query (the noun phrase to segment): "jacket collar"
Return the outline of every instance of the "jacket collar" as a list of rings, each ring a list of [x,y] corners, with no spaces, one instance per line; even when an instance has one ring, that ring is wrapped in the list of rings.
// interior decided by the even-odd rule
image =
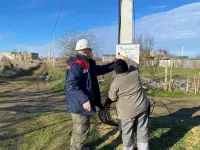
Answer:
[[[130,71],[124,73],[118,74],[117,73],[116,77],[119,77],[127,75],[129,72]]]
[[[77,56],[79,59],[84,61],[87,62],[88,60],[86,56],[79,54]]]

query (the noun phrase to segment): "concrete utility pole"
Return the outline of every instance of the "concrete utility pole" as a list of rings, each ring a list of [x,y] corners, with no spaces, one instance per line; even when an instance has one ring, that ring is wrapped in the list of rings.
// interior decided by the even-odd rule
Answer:
[[[54,33],[52,36],[52,65],[54,68]]]
[[[48,64],[50,64],[51,54],[51,47],[49,47],[48,58]]]
[[[118,44],[132,44],[133,38],[133,0],[119,0],[119,30],[118,34],[119,34],[118,40]]]
[[[184,45],[182,48],[182,58],[184,55]]]
[[[120,55],[119,54],[125,57],[134,60],[138,65],[139,63],[140,44],[133,44],[133,16],[136,16],[132,13],[134,13],[133,8],[134,0],[119,0],[119,19],[118,38],[118,43],[116,46],[116,55]],[[135,23],[134,25],[134,41],[135,39]]]

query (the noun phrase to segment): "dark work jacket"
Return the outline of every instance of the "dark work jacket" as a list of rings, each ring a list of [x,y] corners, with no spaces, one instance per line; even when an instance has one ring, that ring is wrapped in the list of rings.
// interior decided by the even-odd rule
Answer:
[[[67,60],[67,63],[70,67],[67,72],[66,85],[66,107],[67,111],[73,113],[78,114],[89,115],[93,115],[96,111],[95,106],[97,106],[102,109],[103,107],[101,103],[100,90],[97,78],[98,75],[102,75],[110,72],[114,70],[114,62],[110,63],[109,64],[100,66],[101,65],[96,65],[95,61],[91,59],[88,60],[85,56],[79,54],[75,57],[72,57]],[[92,107],[91,111],[86,111],[88,110],[83,109],[83,104],[88,101],[89,99]]]

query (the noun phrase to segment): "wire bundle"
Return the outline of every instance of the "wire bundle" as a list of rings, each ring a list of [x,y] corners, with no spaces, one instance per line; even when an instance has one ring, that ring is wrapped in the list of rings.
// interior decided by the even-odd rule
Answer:
[[[113,116],[112,114],[111,116],[111,111],[114,110],[116,111],[116,107],[111,107],[112,104],[116,102],[114,102],[110,101],[109,104],[107,100],[108,98],[104,101],[106,102],[103,104],[104,109],[99,111],[98,114],[98,116],[102,123],[103,122],[105,124],[113,126],[116,126],[117,128],[118,124],[118,120],[114,119]],[[154,100],[150,100],[154,102],[150,104],[150,116],[151,116],[154,110],[156,104],[159,103],[165,106],[165,107],[168,111],[168,112],[171,117],[171,113],[168,107],[162,102],[155,102]],[[117,116],[117,113],[116,114]]]
[[[115,126],[117,127],[118,125],[118,120],[116,120],[112,117],[111,112],[111,110],[116,110],[116,109],[115,107],[111,107],[111,104],[115,103],[113,102],[107,103],[106,101],[108,100],[106,100],[104,104],[103,103],[104,109],[99,111],[98,114],[98,116],[101,121],[102,122],[108,125]]]

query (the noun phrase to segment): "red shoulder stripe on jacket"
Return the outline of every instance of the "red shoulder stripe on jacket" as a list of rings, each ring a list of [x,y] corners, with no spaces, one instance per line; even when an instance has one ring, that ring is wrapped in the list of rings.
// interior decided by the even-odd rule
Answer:
[[[88,63],[83,61],[84,60],[77,60],[73,62],[69,65],[70,67],[74,64],[77,63],[81,65],[83,69],[88,69]]]

